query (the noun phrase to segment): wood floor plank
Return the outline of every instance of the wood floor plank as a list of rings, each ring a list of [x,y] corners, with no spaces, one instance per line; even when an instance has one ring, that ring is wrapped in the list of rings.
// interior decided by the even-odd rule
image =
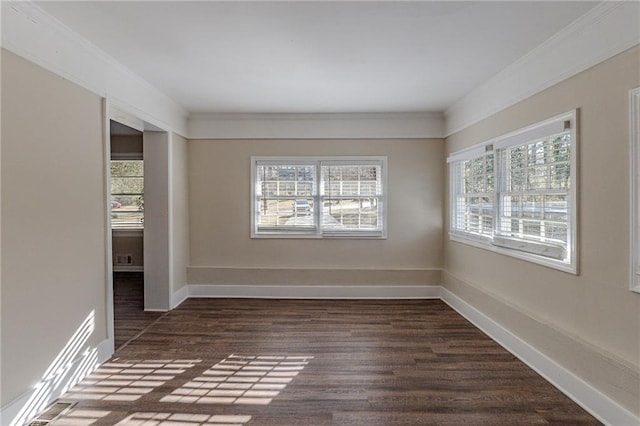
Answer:
[[[65,395],[62,400],[78,403],[65,417],[56,420],[57,424],[219,426],[223,424],[320,426],[327,425],[538,425],[561,424],[594,425],[600,423],[516,358],[490,339],[442,302],[437,300],[279,300],[233,299],[188,299],[177,309],[146,324],[143,332],[116,352],[114,359]]]

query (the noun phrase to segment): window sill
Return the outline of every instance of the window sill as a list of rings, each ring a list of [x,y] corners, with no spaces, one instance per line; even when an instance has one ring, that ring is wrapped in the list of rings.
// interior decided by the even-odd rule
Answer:
[[[388,236],[377,234],[355,233],[325,233],[321,234],[317,233],[290,233],[268,232],[262,232],[258,233],[252,233],[251,238],[254,239],[315,239],[319,240],[326,239],[347,239],[378,240],[386,240]]]
[[[144,234],[144,229],[142,228],[112,228],[112,235],[115,237],[142,237]]]
[[[450,240],[456,242],[508,256],[540,265],[575,275],[578,275],[577,264],[570,264],[562,261],[517,250],[502,247],[492,244],[490,240],[483,241],[482,240],[464,236],[456,233],[450,232],[449,237]]]

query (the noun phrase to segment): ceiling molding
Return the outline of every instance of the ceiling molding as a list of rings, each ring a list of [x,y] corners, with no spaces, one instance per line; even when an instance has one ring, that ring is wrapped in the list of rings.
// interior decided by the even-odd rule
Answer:
[[[442,113],[426,113],[349,113],[339,114],[335,113],[325,114],[192,114],[188,121],[188,134],[191,139],[313,139],[368,138],[443,138],[444,120]]]
[[[446,137],[451,135],[556,84],[640,43],[640,2],[615,1],[602,3],[511,65],[465,96],[445,111]]]
[[[185,135],[188,112],[184,108],[146,81],[31,2],[2,2],[2,47],[102,97],[107,98],[110,104],[151,124],[155,127]]]

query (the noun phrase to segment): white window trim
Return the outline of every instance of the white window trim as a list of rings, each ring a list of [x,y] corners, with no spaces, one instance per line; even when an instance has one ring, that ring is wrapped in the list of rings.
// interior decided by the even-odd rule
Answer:
[[[640,189],[640,172],[638,169],[640,166],[640,87],[629,91],[630,131],[630,176],[631,180],[630,185],[630,204],[631,208],[630,221],[631,236],[630,241],[630,290],[634,292],[640,293]]]
[[[449,237],[451,241],[458,242],[541,265],[576,275],[578,274],[578,206],[577,202],[578,186],[577,177],[579,173],[577,164],[578,152],[578,140],[577,136],[578,118],[577,110],[573,110],[548,119],[450,154],[447,159],[448,163],[467,160],[482,155],[487,151],[514,146],[539,137],[554,133],[564,121],[570,120],[571,124],[571,158],[570,163],[571,171],[570,184],[572,189],[569,196],[572,208],[569,214],[570,226],[568,230],[568,241],[567,248],[569,256],[569,262],[518,250],[508,242],[493,238],[488,238],[462,233],[452,228],[455,214],[452,203],[455,198],[455,189],[453,183],[453,167],[450,166],[449,182],[450,198],[450,214]],[[494,196],[494,227],[498,222],[498,190]],[[495,166],[494,173],[499,174],[499,167]],[[493,181],[498,185],[498,175]],[[544,251],[545,247],[535,247]]]
[[[388,207],[387,183],[388,169],[386,156],[275,156],[251,156],[251,186],[250,191],[251,239],[258,239],[338,239],[342,238],[353,239],[387,239]],[[381,232],[357,231],[322,231],[321,226],[321,215],[322,209],[320,199],[321,166],[316,168],[316,181],[318,188],[314,197],[317,201],[318,208],[314,209],[315,220],[318,225],[317,229],[312,231],[299,230],[279,231],[258,231],[258,212],[256,208],[255,196],[256,186],[256,163],[272,162],[279,165],[287,162],[302,164],[339,163],[357,164],[370,161],[380,162],[382,166],[382,207],[383,223]]]

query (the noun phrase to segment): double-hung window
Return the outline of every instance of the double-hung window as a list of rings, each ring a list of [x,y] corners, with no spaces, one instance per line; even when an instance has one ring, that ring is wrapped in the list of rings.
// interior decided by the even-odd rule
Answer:
[[[115,229],[142,229],[144,225],[144,162],[138,155],[133,158],[115,158],[110,161],[111,175],[111,213],[112,227]]]
[[[298,157],[294,158],[252,157],[252,237],[373,237],[384,238],[386,234],[386,157]]]
[[[463,151],[452,154],[449,158],[451,178],[451,207],[450,230],[451,238],[458,241],[475,243],[486,248],[570,272],[577,273],[576,251],[576,112],[571,112],[500,137]]]
[[[475,149],[466,152],[451,164],[452,182],[452,195],[453,211],[451,232],[463,236],[475,239],[488,241],[493,235],[494,225],[494,153],[490,150],[481,150]]]

